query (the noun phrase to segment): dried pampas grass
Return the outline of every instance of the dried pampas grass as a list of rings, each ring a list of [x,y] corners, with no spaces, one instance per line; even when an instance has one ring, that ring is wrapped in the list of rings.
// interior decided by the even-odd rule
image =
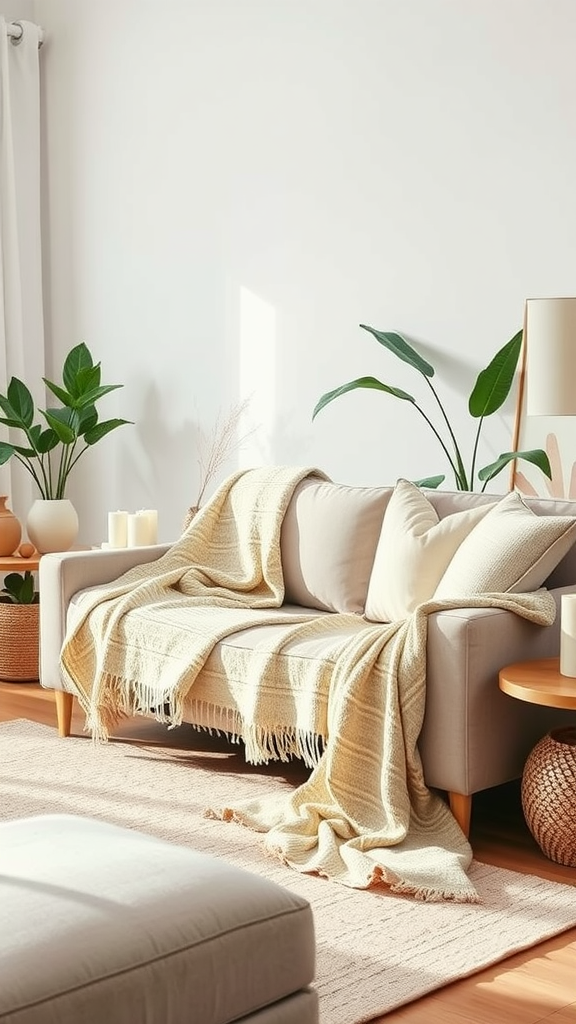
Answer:
[[[196,502],[188,508],[183,521],[183,532],[188,527],[199,510],[209,485],[215,478],[226,462],[254,432],[255,428],[250,429],[242,434],[238,432],[241,421],[249,406],[250,400],[246,399],[233,405],[226,416],[219,415],[216,420],[212,429],[209,433],[200,432],[200,436],[198,462],[200,470],[200,484]]]

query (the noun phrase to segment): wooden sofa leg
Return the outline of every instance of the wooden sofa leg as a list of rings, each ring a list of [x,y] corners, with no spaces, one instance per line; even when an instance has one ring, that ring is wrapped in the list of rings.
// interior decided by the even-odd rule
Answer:
[[[464,834],[468,839],[470,830],[472,805],[472,796],[449,791],[449,804],[451,811]]]
[[[55,695],[58,729],[58,733],[60,737],[66,737],[70,736],[71,730],[71,723],[74,697],[71,693],[60,690],[54,690]]]

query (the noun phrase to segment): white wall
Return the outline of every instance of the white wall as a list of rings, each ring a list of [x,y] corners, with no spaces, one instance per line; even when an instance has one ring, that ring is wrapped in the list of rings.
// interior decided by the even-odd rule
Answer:
[[[248,392],[259,431],[251,439],[242,461],[317,464],[339,481],[369,484],[445,471],[442,453],[413,408],[373,392],[345,396],[310,422],[319,395],[353,377],[372,374],[418,395],[432,409],[418,378],[357,326],[361,322],[409,334],[440,372],[438,387],[467,449],[474,433],[465,406],[477,373],[521,325],[525,297],[576,292],[576,136],[574,129],[576,6],[573,0],[210,0],[40,0],[34,12],[48,34],[42,56],[44,70],[47,333],[53,374],[70,346],[83,339],[102,362],[105,382],[124,382],[126,388],[102,402],[101,413],[134,419],[89,454],[70,494],[79,508],[86,542],[104,539],[107,508],[158,506],[163,538],[175,536],[185,509],[197,495],[197,436]],[[510,447],[513,401],[486,425],[482,464]],[[506,473],[494,489],[507,489]]]
[[[35,14],[34,0],[0,0],[0,13],[7,21],[18,20],[34,20]]]

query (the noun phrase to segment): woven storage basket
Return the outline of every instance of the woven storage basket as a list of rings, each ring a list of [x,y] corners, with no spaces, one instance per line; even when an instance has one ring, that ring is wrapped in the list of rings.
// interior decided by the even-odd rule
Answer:
[[[571,867],[576,867],[576,727],[566,727],[554,730],[537,743],[528,758],[523,773],[521,791],[522,806],[527,824],[534,838],[547,857],[556,862]]]
[[[22,681],[36,681],[39,677],[39,604],[17,604],[10,602],[0,602],[0,679],[11,682]]]

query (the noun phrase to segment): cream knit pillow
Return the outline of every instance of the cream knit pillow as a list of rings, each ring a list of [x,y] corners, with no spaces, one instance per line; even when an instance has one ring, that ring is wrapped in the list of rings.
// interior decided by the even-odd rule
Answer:
[[[448,565],[462,542],[493,506],[487,504],[449,515],[441,519],[428,499],[416,485],[401,478],[397,483],[385,512],[369,584],[365,612],[366,618],[373,621],[395,621],[406,618],[420,604],[431,598]]]
[[[442,599],[459,598],[481,593],[526,592],[537,590],[550,574],[576,540],[576,517],[566,516],[537,515],[526,504],[518,492],[513,491],[500,500],[462,543],[446,570],[435,591],[434,598]]]

